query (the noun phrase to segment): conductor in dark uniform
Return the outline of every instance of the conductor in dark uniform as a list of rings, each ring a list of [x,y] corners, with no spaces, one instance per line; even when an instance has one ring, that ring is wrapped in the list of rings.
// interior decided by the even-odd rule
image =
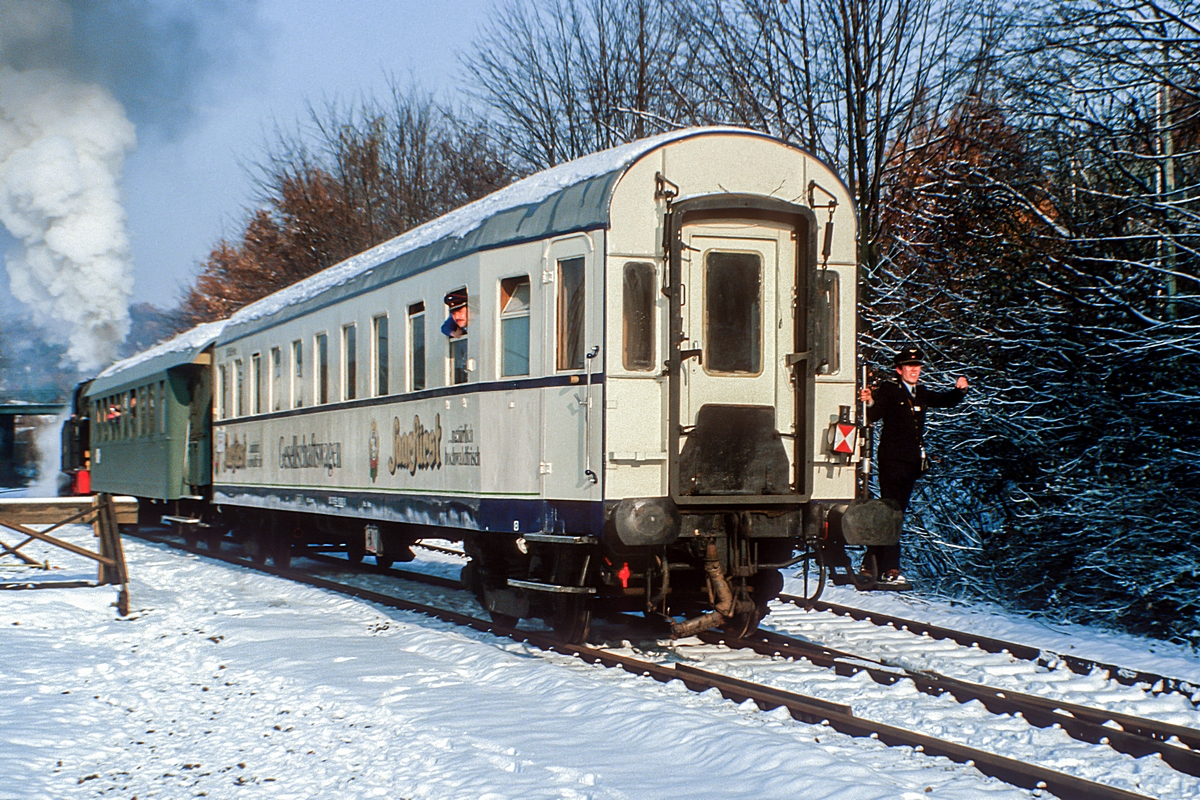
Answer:
[[[943,392],[932,391],[918,384],[925,355],[917,348],[910,347],[899,351],[894,360],[898,381],[885,381],[873,389],[868,387],[861,390],[860,399],[866,406],[869,423],[883,422],[876,459],[881,498],[895,501],[903,512],[907,508],[915,483],[924,470],[926,458],[923,442],[926,410],[930,408],[952,408],[962,401],[969,386],[966,377],[958,377],[954,388]],[[868,553],[875,555],[881,583],[906,586],[907,582],[900,573],[900,548],[899,544],[869,547]]]

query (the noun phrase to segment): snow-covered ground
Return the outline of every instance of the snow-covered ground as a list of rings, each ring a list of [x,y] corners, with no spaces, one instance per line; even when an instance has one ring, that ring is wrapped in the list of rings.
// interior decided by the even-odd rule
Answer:
[[[720,698],[602,668],[405,612],[400,612],[128,538],[133,613],[128,621],[116,618],[111,588],[1,592],[0,607],[0,798],[122,797],[546,798],[925,798],[1029,797],[1029,793],[983,777],[972,768],[794,721],[783,711],[764,713]],[[905,690],[806,673],[804,664],[743,656],[693,641],[665,649],[665,658],[721,665],[813,695],[825,686],[859,713],[894,705],[893,716],[905,715]],[[1160,797],[1200,796],[1192,778],[1168,788],[1159,766],[1115,755],[1115,768],[1150,779]],[[1183,653],[1153,654],[1141,651],[1135,666],[1175,674],[1198,665]],[[95,573],[82,560],[54,551],[55,579]],[[422,551],[420,568],[453,576],[461,562]],[[1038,746],[1067,760],[1078,745],[1053,731]],[[783,606],[768,620],[784,631],[804,623]],[[983,715],[996,729],[1019,724]],[[0,568],[0,581],[26,571]],[[86,527],[70,532],[86,543]]]

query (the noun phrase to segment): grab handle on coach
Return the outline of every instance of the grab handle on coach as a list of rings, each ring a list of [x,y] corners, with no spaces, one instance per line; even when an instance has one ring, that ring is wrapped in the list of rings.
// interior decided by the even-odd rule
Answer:
[[[585,463],[584,476],[594,485],[598,483],[598,474],[592,469],[591,460],[591,438],[590,415],[592,403],[590,390],[592,375],[592,360],[596,358],[600,347],[596,344],[586,355],[585,386],[585,394],[582,404],[584,408],[585,416]]]

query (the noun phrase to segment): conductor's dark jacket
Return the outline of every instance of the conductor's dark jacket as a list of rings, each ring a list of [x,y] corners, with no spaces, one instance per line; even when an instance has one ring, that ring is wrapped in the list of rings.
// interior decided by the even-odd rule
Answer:
[[[882,383],[872,391],[873,404],[867,408],[868,420],[873,423],[882,420],[884,425],[878,447],[877,459],[881,462],[888,461],[920,464],[922,457],[921,450],[926,408],[949,408],[957,405],[965,395],[965,390],[955,388],[944,392],[931,391],[918,384],[915,388],[915,397],[906,387],[891,381]]]

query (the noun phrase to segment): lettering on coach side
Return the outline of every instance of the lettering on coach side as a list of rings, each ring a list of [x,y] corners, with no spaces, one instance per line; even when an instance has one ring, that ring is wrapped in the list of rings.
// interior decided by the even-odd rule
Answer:
[[[393,455],[388,460],[388,471],[393,475],[399,470],[407,470],[412,476],[419,470],[440,469],[442,465],[441,452],[442,429],[440,422],[440,414],[436,414],[433,429],[426,430],[418,416],[414,416],[412,429],[401,433],[401,424],[398,416],[393,419]]]
[[[447,466],[461,466],[476,467],[480,466],[480,451],[477,446],[473,446],[474,438],[474,433],[470,424],[464,424],[450,431],[450,446],[446,448],[444,459]]]
[[[306,437],[293,436],[291,445],[287,445],[285,436],[280,438],[279,463],[281,469],[296,469],[323,468],[331,477],[334,469],[342,468],[342,446],[341,442],[331,443],[317,443],[315,432],[310,443]]]

